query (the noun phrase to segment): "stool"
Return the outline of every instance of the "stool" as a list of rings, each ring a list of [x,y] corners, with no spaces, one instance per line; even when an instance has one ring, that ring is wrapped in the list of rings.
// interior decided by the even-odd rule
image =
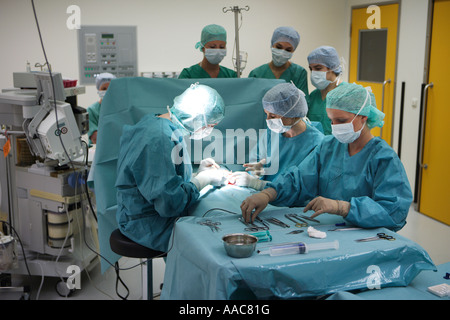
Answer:
[[[131,240],[122,234],[118,228],[111,233],[110,238],[110,246],[113,252],[119,255],[132,258],[147,259],[152,259],[158,257],[165,257],[166,253],[159,251],[153,250],[147,247],[141,245]],[[152,261],[147,261],[147,298],[151,300],[153,296]]]

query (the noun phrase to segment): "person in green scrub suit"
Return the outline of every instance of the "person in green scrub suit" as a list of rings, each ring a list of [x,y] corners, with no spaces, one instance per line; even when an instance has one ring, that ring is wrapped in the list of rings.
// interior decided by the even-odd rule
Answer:
[[[291,27],[279,27],[274,32],[271,41],[272,61],[266,64],[260,66],[250,72],[249,77],[273,79],[283,79],[287,82],[293,82],[297,88],[303,92],[308,100],[309,92],[307,78],[307,71],[302,67],[290,61],[294,53],[300,42],[300,36],[296,30]]]
[[[178,78],[183,79],[212,78],[237,78],[237,73],[230,69],[219,65],[227,53],[226,44],[226,36],[227,38],[226,30],[221,26],[213,24],[204,27],[201,34],[201,41],[196,44],[195,48],[198,49],[204,53],[203,61],[188,68],[183,69]]]
[[[309,110],[307,116],[311,121],[316,121],[322,124],[324,135],[331,135],[331,121],[328,117],[326,110],[326,98],[327,94],[338,86],[341,82],[342,69],[340,57],[334,47],[327,46],[322,46],[312,51],[307,58],[311,72],[311,82],[317,89],[312,92],[309,97]]]
[[[100,73],[96,78],[96,86],[98,94],[100,99],[96,102],[89,106],[87,109],[89,116],[89,129],[88,133],[89,141],[90,145],[97,143],[97,131],[99,122],[99,118],[101,105],[102,100],[108,88],[111,81],[117,77],[110,73]]]

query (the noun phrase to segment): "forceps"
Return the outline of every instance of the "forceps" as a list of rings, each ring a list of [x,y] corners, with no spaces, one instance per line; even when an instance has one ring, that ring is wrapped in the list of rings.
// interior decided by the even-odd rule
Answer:
[[[394,237],[387,235],[384,233],[377,233],[377,236],[373,237],[358,239],[354,241],[359,242],[366,242],[379,240],[384,239],[389,241],[393,241],[396,240]]]
[[[269,226],[265,223],[258,217],[255,218],[255,219],[263,224],[263,227],[260,227],[255,224],[250,222],[248,224],[241,216],[239,219],[244,225],[248,226],[243,230],[251,232],[255,232],[263,230],[269,230]]]
[[[296,227],[301,228],[299,227],[304,227],[308,226],[308,223],[304,222],[298,222],[292,218],[291,217],[289,214],[285,214],[285,217],[291,221],[294,222]]]
[[[211,220],[204,220],[202,221],[198,221],[197,223],[201,225],[210,227],[211,231],[213,232],[217,232],[221,229],[217,226],[222,224],[219,222],[214,222]]]
[[[299,224],[304,227],[308,226],[308,222],[307,222],[301,218],[296,214],[294,213],[290,213],[292,214],[287,214],[285,215],[288,219],[297,223],[297,222],[289,218],[297,219],[296,220],[300,221],[300,223]]]
[[[272,218],[267,218],[266,221],[267,221],[278,226],[280,226],[284,228],[290,228],[290,226],[279,220],[275,218],[271,217]]]

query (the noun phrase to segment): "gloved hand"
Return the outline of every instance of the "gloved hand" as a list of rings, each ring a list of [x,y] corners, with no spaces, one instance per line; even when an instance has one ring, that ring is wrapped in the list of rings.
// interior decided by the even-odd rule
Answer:
[[[246,198],[242,203],[240,207],[242,212],[243,219],[247,222],[254,222],[256,216],[266,208],[269,202],[275,200],[277,195],[276,191],[272,188],[268,188],[258,193]]]
[[[304,213],[311,209],[316,212],[310,217],[313,218],[323,213],[326,213],[339,215],[345,218],[349,212],[350,208],[350,203],[345,201],[337,200],[330,199],[319,196],[310,201],[304,209]]]
[[[203,189],[206,185],[220,186],[221,184],[225,182],[226,178],[225,177],[225,173],[226,171],[219,169],[209,169],[201,172],[191,179],[191,182],[194,183],[199,191]]]
[[[235,179],[234,180],[234,184],[238,186],[247,187],[252,188],[259,191],[263,190],[267,182],[258,178],[253,176],[246,172],[236,172],[231,175],[231,180]]]
[[[206,159],[201,160],[197,173],[197,174],[203,171],[211,169],[220,169],[220,166],[216,163],[214,159],[210,158],[206,158]]]
[[[252,163],[244,164],[243,166],[246,168],[245,171],[249,171],[254,175],[258,177],[260,177],[264,175],[264,166],[266,163],[266,159],[262,159],[261,161],[256,163]]]

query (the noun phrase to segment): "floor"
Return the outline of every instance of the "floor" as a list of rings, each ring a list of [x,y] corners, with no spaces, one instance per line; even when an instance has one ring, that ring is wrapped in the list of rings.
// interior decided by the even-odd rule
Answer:
[[[82,273],[80,285],[81,290],[75,290],[68,298],[60,296],[55,288],[59,279],[46,276],[43,280],[40,276],[33,276],[33,286],[34,290],[31,299],[50,300],[66,299],[79,300],[118,300],[120,299],[116,293],[116,275],[112,267],[102,275],[100,271],[100,265],[98,262],[91,271]],[[417,212],[412,205],[407,221],[407,225],[398,233],[420,244],[429,254],[436,265],[448,262],[450,262],[450,251],[447,246],[450,242],[450,227]],[[130,300],[142,299],[142,291],[141,278],[142,266],[138,266],[119,273],[130,292],[128,298]],[[160,293],[160,285],[163,281],[165,264],[163,259],[156,259],[154,262],[154,290],[155,294]],[[141,262],[137,259],[123,258],[120,261],[120,267],[124,269],[135,266]],[[16,299],[14,295],[10,296],[0,293],[0,300],[5,299]],[[126,292],[122,286],[119,286],[119,293],[124,296]]]

